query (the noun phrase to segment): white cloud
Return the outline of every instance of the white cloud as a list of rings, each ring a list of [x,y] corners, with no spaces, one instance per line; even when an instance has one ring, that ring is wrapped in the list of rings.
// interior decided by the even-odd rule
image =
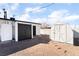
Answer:
[[[47,23],[51,25],[52,24],[55,22],[60,21],[60,22],[64,22],[71,21],[79,19],[79,15],[69,14],[71,13],[67,10],[56,10],[52,12],[52,13],[48,15],[48,18],[40,18],[32,19],[30,15],[29,14],[30,11],[33,11],[37,9],[38,8],[32,9],[33,8],[28,8],[25,10],[25,14],[24,14],[20,16],[20,20],[28,21],[32,20],[30,21],[34,22],[41,23]],[[30,17],[30,20],[29,19]]]
[[[79,15],[71,15],[64,18],[67,20],[71,20],[69,21],[78,20],[79,19]]]
[[[48,17],[55,17],[53,18],[58,17],[59,18],[64,16],[69,15],[68,10],[55,10],[57,11],[53,11]]]
[[[1,10],[0,8],[0,18],[3,18],[4,16],[3,9],[4,7],[8,8],[8,4],[6,3],[1,3],[0,6]]]
[[[1,3],[0,5],[0,9],[1,8],[5,8],[7,12],[7,18],[9,18],[13,16],[14,13],[15,15],[15,12],[17,9],[19,5],[19,3],[14,3],[11,5],[8,3]],[[0,17],[4,18],[3,17],[3,10],[2,9],[0,10],[1,14],[0,12]]]
[[[7,4],[5,3],[0,3],[0,7],[1,7]]]
[[[3,15],[3,10],[0,9],[0,18],[2,18],[4,14]]]
[[[7,5],[11,7],[8,8],[7,12],[8,14],[8,19],[9,17],[13,17],[13,15],[17,14],[15,12],[19,6],[19,3],[15,3],[10,6],[10,5]]]
[[[27,7],[22,15],[17,17],[18,20],[27,21],[30,21],[31,20],[33,22],[41,22],[41,19],[40,18],[34,19],[33,20],[29,14],[30,12],[35,13],[43,12],[45,9],[40,9],[40,7],[31,8],[29,7],[28,9]],[[44,20],[44,19],[43,18],[43,20]],[[29,20],[29,19],[30,19],[30,20]]]
[[[48,21],[46,21],[50,24],[54,24],[53,23],[58,21],[69,22],[74,21],[79,19],[79,14],[70,14],[70,11],[66,10],[57,10],[55,11],[54,11],[50,14],[48,16]]]
[[[18,20],[25,21],[29,21],[30,16],[29,13],[30,12],[32,8],[28,8],[24,10],[23,14],[20,15],[15,18]]]
[[[68,10],[55,10],[57,11],[53,11],[49,16],[48,14],[48,22],[51,24],[57,21],[65,21],[64,18],[66,16],[70,15]]]
[[[68,10],[62,9],[64,10],[56,10],[52,12],[50,12],[52,13],[48,15],[48,19],[47,17],[45,18],[40,18],[32,19],[30,15],[29,14],[30,12],[35,13],[39,13],[45,11],[45,8],[41,9],[39,8],[42,6],[36,6],[38,7],[33,8],[35,7],[27,7],[29,8],[26,7],[22,15],[18,15],[17,18],[19,20],[26,21],[30,21],[31,20],[33,22],[38,22],[39,23],[46,22],[50,24],[51,24],[57,21],[64,21],[62,22],[70,21],[74,21],[79,19],[79,14],[70,14],[70,11]],[[19,3],[14,3],[16,4],[12,4],[11,6],[8,4],[0,4],[0,6],[1,6],[5,5],[7,9],[8,14],[8,18],[14,14],[14,13],[17,9],[19,5]],[[0,17],[3,17],[3,12],[4,11],[0,10],[1,14],[0,13]]]
[[[37,7],[32,10],[33,13],[42,12],[46,9],[45,8],[41,9],[40,7]]]
[[[20,16],[16,17],[18,21],[19,20],[24,21],[29,21],[30,16],[27,14],[23,14]]]
[[[19,5],[19,3],[15,3],[11,6],[11,10],[13,10],[13,11],[17,9]]]
[[[47,21],[47,19],[45,18],[38,18],[34,19],[31,19],[32,22],[42,23],[46,23]]]
[[[45,9],[46,8],[40,9],[40,6],[33,8],[30,7],[25,9],[25,10],[28,14],[28,12],[36,13],[43,12]]]
[[[28,13],[33,10],[32,9],[32,8],[27,8],[26,7],[25,12]]]

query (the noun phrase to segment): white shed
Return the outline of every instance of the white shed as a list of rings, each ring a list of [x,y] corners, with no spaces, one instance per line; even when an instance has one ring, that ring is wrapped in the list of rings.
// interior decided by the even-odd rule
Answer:
[[[0,18],[0,41],[4,41],[13,40],[17,41],[29,39],[33,38],[35,36],[40,35],[40,24],[38,23],[31,22],[23,21],[15,20],[14,18],[8,19]]]
[[[73,44],[73,31],[71,27],[67,24],[60,22],[53,24],[53,27],[52,25],[51,30],[50,39],[54,41],[63,42]]]

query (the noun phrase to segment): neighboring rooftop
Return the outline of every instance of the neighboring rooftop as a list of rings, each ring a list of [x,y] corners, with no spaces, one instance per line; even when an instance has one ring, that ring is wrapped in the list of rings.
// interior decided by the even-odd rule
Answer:
[[[46,23],[42,23],[41,25],[41,29],[51,29],[51,26],[50,25]]]

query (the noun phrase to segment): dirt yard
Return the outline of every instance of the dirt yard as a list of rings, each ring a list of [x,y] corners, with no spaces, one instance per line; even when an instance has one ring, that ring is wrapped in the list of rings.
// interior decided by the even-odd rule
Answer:
[[[25,49],[17,52],[10,55],[8,56],[75,56],[79,55],[79,46],[74,46],[70,44],[63,43],[52,41],[47,42],[49,43],[40,43],[31,47]]]

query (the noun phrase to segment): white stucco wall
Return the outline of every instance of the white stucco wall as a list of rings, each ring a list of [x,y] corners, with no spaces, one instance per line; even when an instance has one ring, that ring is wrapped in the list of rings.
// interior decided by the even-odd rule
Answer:
[[[36,35],[40,35],[40,25],[37,24],[36,27]]]
[[[12,40],[12,25],[13,21],[3,20],[1,18],[0,23],[0,40],[3,41]]]
[[[18,22],[15,22],[15,41],[18,41],[18,33],[17,35],[18,31]]]
[[[40,29],[40,34],[45,35],[50,35],[51,31],[51,29]]]

